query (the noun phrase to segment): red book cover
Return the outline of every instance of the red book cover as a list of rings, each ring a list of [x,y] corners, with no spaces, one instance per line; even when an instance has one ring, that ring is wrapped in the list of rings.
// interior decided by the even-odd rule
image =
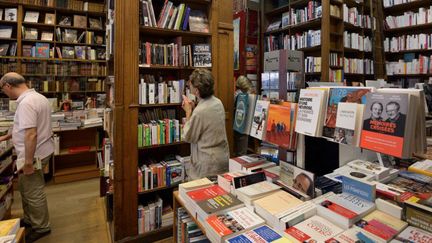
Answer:
[[[198,189],[193,191],[187,192],[187,194],[190,198],[196,202],[202,201],[205,200],[226,194],[227,194],[227,192],[217,185],[213,185],[213,186]]]
[[[90,151],[91,147],[92,146],[78,146],[76,147],[71,147],[68,149],[69,153],[77,153],[81,152]]]

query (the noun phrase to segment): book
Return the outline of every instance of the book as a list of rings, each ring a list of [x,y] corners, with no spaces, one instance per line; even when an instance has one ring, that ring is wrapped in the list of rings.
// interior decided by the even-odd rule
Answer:
[[[72,17],[68,16],[61,16],[60,20],[59,21],[58,25],[63,26],[72,26]]]
[[[73,18],[73,26],[75,27],[82,28],[86,28],[87,26],[87,18],[86,16],[78,15],[74,15]]]
[[[252,126],[251,127],[250,136],[254,137],[261,140],[264,140],[265,138],[267,126],[268,111],[270,103],[269,101],[259,100],[257,100],[253,116]]]
[[[30,40],[37,40],[38,38],[38,29],[34,28],[25,28],[24,37],[25,39]]]
[[[243,202],[238,199],[233,195],[229,193],[227,193],[223,195],[217,195],[207,199],[197,202],[197,217],[198,219],[203,221],[209,216],[218,212],[225,210],[232,210],[243,206]]]
[[[337,194],[317,201],[317,215],[327,218],[340,227],[344,229],[348,229],[356,222],[361,219],[361,218],[375,209],[375,185],[367,182],[358,180],[348,176],[344,176],[342,179],[343,190],[341,194]]]
[[[41,34],[41,40],[49,41],[53,41],[54,34],[52,33],[54,32],[44,31]]]
[[[221,213],[211,216],[207,218],[205,223],[206,233],[209,239],[213,242],[223,242],[229,237],[235,236],[255,227],[260,226],[264,224],[264,220],[263,220],[251,210],[245,207],[244,207],[230,211]]]
[[[347,163],[347,166],[351,167],[368,174],[372,174],[376,176],[376,180],[378,181],[383,179],[390,175],[390,168],[387,168],[380,165],[379,164],[366,161],[362,160],[355,160]]]
[[[193,66],[196,67],[211,67],[212,65],[211,48],[210,44],[195,44],[194,43],[192,53],[193,51]]]
[[[351,103],[362,104],[366,104],[366,94],[371,92],[373,88],[342,87],[331,87],[329,90],[329,94],[325,119],[323,131],[323,136],[330,139],[334,139],[335,129],[337,120],[337,116],[338,106],[339,102]]]
[[[265,219],[268,224],[272,227],[280,229],[279,224],[280,219],[285,216],[291,212],[290,210],[298,206],[304,202],[283,190],[279,190],[255,201],[254,200],[255,212]],[[284,226],[282,231],[285,230]]]
[[[342,229],[325,219],[318,216],[314,216],[292,227],[288,228],[285,232],[285,236],[290,240],[297,242],[325,242],[343,231]]]
[[[9,47],[9,44],[0,44],[0,56],[7,56],[8,51]]]
[[[378,210],[375,210],[354,224],[359,228],[367,235],[370,234],[388,242],[392,239],[404,229],[407,227],[407,223],[397,218]]]
[[[40,58],[49,58],[50,56],[50,44],[48,43],[36,43],[35,46],[35,57]]]
[[[418,242],[431,242],[432,240],[432,233],[428,232],[416,227],[410,226],[406,228],[390,242],[393,243],[400,243],[407,242],[411,243]]]
[[[416,109],[410,109],[410,98],[409,94],[397,93],[368,93],[366,96],[367,102],[364,110],[363,121],[363,126],[361,134],[360,145],[363,148],[390,155],[401,158],[404,157],[409,157],[410,143],[405,140],[409,132],[407,128],[412,125],[407,120],[406,118],[417,114],[411,114]],[[385,107],[386,114],[383,112]]]
[[[0,221],[0,237],[10,235],[16,234],[18,231],[20,227],[20,220],[19,218],[15,218],[15,219],[4,220]]]
[[[275,231],[270,227],[266,225],[264,225],[249,231],[247,231],[239,235],[233,237],[226,240],[227,243],[254,242],[268,243],[272,242],[283,243],[287,243],[290,241]]]
[[[315,197],[314,187],[315,187],[314,180],[315,182],[315,174],[306,170],[300,168],[284,161],[280,161],[281,172],[280,175],[280,179],[275,182],[283,187],[283,189],[291,193],[299,198],[310,199]]]
[[[44,23],[50,25],[54,25],[56,21],[55,18],[55,14],[50,13],[46,13],[45,16],[45,18]]]
[[[102,24],[101,19],[93,18],[89,18],[89,27],[91,28],[102,29]]]
[[[363,111],[364,105],[355,103],[351,103],[339,102],[337,110],[336,121],[333,138],[335,142],[351,145],[358,146],[360,139],[360,134],[361,130],[362,122]]]
[[[295,132],[311,136],[321,136],[323,128],[322,124],[324,123],[324,115],[323,111],[325,110],[327,97],[326,94],[327,91],[323,89],[301,89],[300,93],[298,105],[298,111],[295,129]]]
[[[250,134],[254,117],[254,113],[257,97],[257,95],[253,94],[248,94],[248,109],[246,113],[246,117],[245,126],[243,134],[248,135]]]
[[[404,213],[404,218],[408,223],[410,226],[414,226],[432,233],[432,211],[430,205],[424,205],[418,202],[420,202],[420,200],[416,199],[412,200],[408,200],[404,201],[405,210]]]
[[[428,176],[432,176],[432,160],[431,160],[425,159],[427,160],[419,161],[415,162],[415,163],[408,167],[408,171],[409,171],[421,174]]]
[[[231,194],[234,190],[233,183],[233,179],[237,177],[243,176],[246,174],[242,172],[229,172],[227,173],[226,173],[218,175],[217,180],[217,184],[223,189],[228,192],[231,192]]]
[[[179,194],[180,196],[185,195],[187,191],[191,191],[196,189],[209,186],[214,184],[207,178],[203,178],[199,179],[183,183],[182,182],[179,186]]]
[[[206,15],[203,11],[199,10],[190,10],[189,17],[189,30],[191,31],[198,32],[209,33],[209,23]]]
[[[24,19],[24,22],[33,23],[38,23],[39,17],[39,12],[33,11],[26,11]]]
[[[0,38],[12,38],[12,34],[13,28],[10,26],[4,26],[0,25]]]
[[[252,205],[252,202],[260,198],[264,197],[277,191],[281,188],[277,185],[267,181],[263,181],[250,185],[246,186],[236,189],[236,194],[239,199],[247,205]]]
[[[250,185],[261,182],[266,180],[265,178],[265,174],[262,172],[257,172],[259,173],[255,173],[242,176],[235,177],[231,180],[233,180],[233,189],[236,189]],[[233,190],[233,192],[236,192],[236,190]]]
[[[244,168],[247,168],[262,164],[266,162],[266,158],[260,155],[254,154],[248,154],[250,155],[245,155],[229,159],[229,171],[232,172],[239,172],[244,170]]]
[[[86,58],[86,54],[85,47],[83,46],[76,46],[74,47],[75,51],[75,55],[77,59],[81,59],[85,60]]]
[[[279,146],[285,148],[290,148],[290,143],[291,143],[290,139],[291,111],[291,106],[279,105],[270,104],[269,107],[267,127],[265,141]]]
[[[63,58],[70,59],[74,59],[75,57],[74,47],[68,46],[64,46],[62,47],[62,51],[61,53]]]
[[[247,119],[247,113],[249,104],[248,101],[249,101],[247,93],[241,93],[237,95],[236,100],[236,106],[234,120],[233,129],[239,133],[240,133],[244,134],[246,125]]]
[[[4,20],[9,21],[17,21],[17,8],[5,8],[4,13],[5,11],[4,16],[5,14]]]
[[[70,43],[76,43],[77,41],[77,35],[78,31],[73,29],[64,29],[62,40],[65,42]]]
[[[344,231],[336,236],[330,239],[328,242],[346,243],[361,242],[371,242],[381,243],[385,242],[383,241],[378,238],[371,235],[366,235],[359,229],[355,227],[353,227],[349,229]]]

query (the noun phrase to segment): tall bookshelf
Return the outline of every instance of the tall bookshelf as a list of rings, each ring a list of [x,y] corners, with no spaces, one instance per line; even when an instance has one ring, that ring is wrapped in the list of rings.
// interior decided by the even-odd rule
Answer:
[[[94,0],[88,1],[89,7],[84,11],[84,1],[75,4],[71,1],[50,1],[49,5],[41,1],[0,1],[0,8],[4,12],[0,24],[1,28],[12,27],[12,38],[1,38],[0,43],[2,47],[9,44],[7,53],[3,53],[0,57],[0,74],[2,75],[10,71],[18,72],[24,76],[30,86],[49,98],[80,100],[85,103],[88,96],[94,98],[99,94],[105,93],[104,83],[106,78],[105,43],[105,32],[104,23],[106,19],[106,14],[104,10],[105,0]],[[71,40],[60,39],[56,34],[56,29],[63,33],[67,30],[76,31],[76,41],[83,34],[83,39],[79,42]],[[16,20],[12,21],[5,20],[6,8],[16,8]],[[28,12],[38,12],[38,17],[32,22],[24,20]],[[80,26],[74,25],[74,16],[82,16],[87,21]],[[64,46],[74,51],[69,59],[62,55]],[[65,26],[60,23],[63,17],[70,17],[71,26]],[[96,28],[89,23],[89,19],[97,19],[100,23],[100,28]],[[31,48],[37,45],[45,45],[44,49],[33,49],[35,54],[31,54]],[[11,56],[11,43],[16,43],[16,50],[15,55]],[[77,56],[77,49],[84,50],[85,54],[80,57]],[[93,8],[95,4],[99,5],[97,9]],[[43,33],[49,35],[42,38]],[[33,30],[33,36],[29,35]]]
[[[432,48],[419,46],[418,48],[408,47],[415,41],[411,38],[411,42],[404,37],[423,34],[430,35],[432,34],[432,24],[430,20],[425,23],[414,25],[408,25],[401,27],[399,26],[395,28],[384,28],[384,34],[385,58],[387,63],[390,62],[396,62],[400,61],[405,62],[411,62],[414,58],[419,61],[419,57],[422,56],[430,58],[432,52]],[[413,87],[415,83],[427,82],[431,80],[432,74],[428,67],[426,71],[421,73],[416,71],[410,72],[406,71],[398,72],[399,71],[393,72],[389,70],[389,66],[387,66],[387,77],[389,82],[405,87]],[[429,9],[432,5],[431,1],[425,0],[419,0],[391,6],[383,6],[384,18],[391,16],[399,16],[404,15],[405,12],[411,12],[418,13],[420,8]],[[404,39],[405,41],[404,45],[401,45],[401,49],[392,49],[389,42],[386,42],[386,37],[391,42],[392,38],[400,38],[400,40]],[[420,66],[419,62],[414,66]]]
[[[173,0],[174,6],[184,3],[194,9],[200,9],[206,13],[209,21],[209,33],[192,32],[141,26],[139,21],[140,1],[136,0],[126,0],[122,1],[115,1],[115,7],[114,74],[115,78],[114,119],[114,189],[113,196],[114,200],[112,228],[114,241],[141,241],[148,242],[172,236],[172,226],[164,227],[142,234],[138,234],[138,205],[143,204],[151,198],[158,196],[162,198],[165,204],[172,204],[172,191],[176,187],[163,187],[141,192],[137,192],[138,178],[138,167],[145,158],[154,158],[158,163],[164,155],[171,154],[188,155],[188,144],[182,142],[160,145],[138,147],[137,133],[140,114],[153,110],[174,110],[176,119],[183,117],[181,103],[140,105],[139,98],[139,84],[141,76],[151,74],[157,78],[161,76],[166,80],[176,80],[183,79],[187,81],[189,76],[195,67],[186,66],[158,65],[140,65],[139,51],[141,41],[163,44],[175,43],[185,45],[190,45],[200,43],[207,43],[211,45],[212,65],[210,69],[215,79],[215,95],[223,102],[226,112],[226,121],[228,137],[232,142],[232,118],[233,102],[232,91],[234,87],[231,81],[233,76],[233,35],[231,2],[226,0]],[[152,0],[157,20],[164,2]]]
[[[368,3],[359,2],[352,0],[340,0],[322,1],[300,0],[291,0],[283,5],[274,5],[274,1],[262,1],[262,28],[263,52],[275,49],[293,49],[303,51],[305,58],[305,63],[309,63],[310,68],[305,68],[305,81],[340,82],[347,81],[347,85],[356,85],[374,77],[373,72],[367,72],[361,71],[353,73],[345,63],[345,59],[350,59],[354,58],[362,60],[368,59],[373,60],[372,51],[364,51],[357,48],[345,47],[344,42],[344,32],[349,34],[354,33],[361,37],[369,37],[373,44],[372,35],[373,30],[370,28],[364,28],[362,24],[354,24],[344,21],[344,5],[350,8],[356,8],[359,15],[370,15],[371,8]],[[321,11],[321,15],[310,18],[306,21],[302,20],[276,29],[267,31],[268,26],[278,20],[282,20],[282,15],[288,12],[301,10],[308,7],[312,3],[321,6],[319,10],[312,8],[315,13]],[[318,39],[320,44],[304,44],[299,49],[298,44],[294,47],[284,47],[283,38],[287,36],[303,35],[311,31],[320,31]],[[273,37],[273,43],[278,43],[276,47],[268,44],[269,37]],[[339,62],[332,62],[332,56],[339,58]]]

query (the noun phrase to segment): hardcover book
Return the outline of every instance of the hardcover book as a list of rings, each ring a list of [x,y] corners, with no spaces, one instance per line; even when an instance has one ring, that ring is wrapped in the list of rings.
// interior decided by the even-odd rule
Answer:
[[[24,19],[24,22],[33,23],[38,23],[39,16],[39,12],[33,11],[26,11]]]
[[[290,148],[291,128],[291,106],[270,104],[269,108],[268,117],[267,127],[265,141],[279,146],[285,148]]]
[[[248,94],[246,93],[241,93],[237,95],[236,100],[236,107],[234,121],[233,129],[239,133],[243,134],[246,126],[247,117],[248,105],[249,105],[248,100]]]
[[[211,67],[212,65],[211,47],[210,44],[194,44],[193,47],[193,66],[196,67]]]
[[[410,243],[414,243],[418,242],[421,243],[432,242],[432,233],[428,232],[416,227],[410,226],[409,226],[404,230],[390,242],[395,243],[405,243],[409,242]]]
[[[407,223],[399,219],[382,212],[378,210],[376,210],[366,216],[359,221],[355,223],[356,226],[362,229],[363,232],[366,232],[366,235],[370,234],[388,242],[392,239],[398,234],[405,228],[407,227]]]
[[[49,41],[53,41],[53,32],[43,31],[41,35],[41,40]]]
[[[250,243],[254,242],[267,243],[273,242],[278,243],[289,243],[290,241],[273,230],[273,229],[266,225],[264,225],[249,231],[247,231],[237,236],[231,238],[226,241],[229,243]]]
[[[324,117],[323,112],[325,105],[326,91],[319,89],[301,89],[300,93],[298,105],[298,111],[295,130],[298,134],[299,133],[311,136],[321,136],[322,126]]]
[[[73,25],[74,27],[85,28],[87,27],[87,17],[85,16],[78,15],[74,15],[73,18]]]
[[[5,8],[5,18],[3,18],[7,21],[17,21],[17,8]]]
[[[363,105],[355,103],[348,103],[342,102],[338,104],[335,128],[333,137],[334,141],[343,144],[358,146],[359,142],[362,122],[363,109]]]
[[[38,29],[34,28],[25,28],[24,37],[25,39],[30,40],[37,40],[38,38]]]
[[[268,113],[270,102],[268,101],[261,100],[257,100],[253,117],[252,125],[250,133],[250,136],[254,137],[261,140],[264,140],[266,134]]]
[[[56,20],[55,19],[55,14],[50,13],[46,13],[45,16],[45,20],[44,22],[45,24],[54,25]]]
[[[198,32],[209,33],[209,25],[207,17],[203,11],[199,10],[191,10],[189,14],[189,27],[190,31]]]
[[[254,184],[236,189],[236,194],[238,198],[246,204],[252,205],[252,201],[260,198],[277,191],[281,188],[277,185],[267,181],[263,181]]]
[[[35,57],[42,58],[49,58],[50,48],[50,44],[46,43],[37,43],[35,44],[35,48],[36,54],[35,52]]]
[[[401,158],[408,156],[407,151],[409,143],[405,139],[406,134],[405,132],[407,124],[406,119],[409,115],[409,95],[400,93],[370,93],[366,96],[367,101],[363,117],[363,128],[361,134],[360,146],[363,148]]]

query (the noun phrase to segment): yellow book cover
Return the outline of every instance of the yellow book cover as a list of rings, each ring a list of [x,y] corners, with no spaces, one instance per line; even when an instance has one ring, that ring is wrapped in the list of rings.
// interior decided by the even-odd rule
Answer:
[[[210,185],[214,184],[207,178],[206,177],[199,179],[184,183],[180,184],[180,187],[185,189],[187,190],[196,188],[204,186]]]
[[[18,218],[16,219],[12,219],[8,220],[0,221],[0,237],[12,234],[14,234],[18,231],[20,223],[20,219]]]
[[[303,201],[284,191],[281,191],[281,190],[263,198],[259,199],[254,202],[254,205],[260,207],[268,212],[272,215],[277,215],[282,213],[286,211],[303,203]]]
[[[432,160],[422,160],[424,161],[419,161],[415,163],[408,167],[408,171],[409,171],[417,173],[429,176],[432,176]]]

